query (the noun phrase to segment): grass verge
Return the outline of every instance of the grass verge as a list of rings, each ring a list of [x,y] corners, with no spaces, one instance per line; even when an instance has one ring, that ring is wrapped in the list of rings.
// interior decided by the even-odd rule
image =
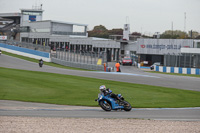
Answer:
[[[187,76],[200,78],[200,75],[187,74],[183,74],[173,73],[167,73],[163,72],[151,71],[147,71],[145,72],[153,73],[166,74],[170,75],[183,76]]]
[[[6,55],[12,56],[15,57],[29,61],[37,63],[40,62],[36,59],[35,59],[23,56],[11,53],[3,51],[2,53]],[[44,62],[45,65],[56,67],[67,69],[78,70],[90,71],[92,70],[89,70],[77,68],[70,67],[57,64],[50,62]]]
[[[146,85],[136,84],[106,80],[91,78],[67,75],[39,72],[13,69],[5,68],[0,67],[0,100],[14,100],[32,102],[50,103],[54,104],[73,105],[98,106],[98,104],[94,100],[99,92],[99,86],[103,84],[110,88],[115,93],[120,93],[124,96],[126,100],[130,102],[134,108],[154,108],[187,107],[200,107],[200,92],[195,91],[183,90],[171,88],[161,87]]]

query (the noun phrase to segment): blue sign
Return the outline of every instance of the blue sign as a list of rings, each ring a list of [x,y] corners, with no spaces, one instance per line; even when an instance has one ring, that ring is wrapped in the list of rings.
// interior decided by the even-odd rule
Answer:
[[[36,21],[36,16],[31,16],[30,14],[29,19],[31,21]]]

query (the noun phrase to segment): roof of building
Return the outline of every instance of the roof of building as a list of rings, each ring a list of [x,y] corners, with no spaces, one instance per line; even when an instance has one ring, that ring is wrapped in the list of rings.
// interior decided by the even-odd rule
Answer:
[[[91,37],[93,41],[94,40],[100,40],[103,41],[101,40],[107,41],[112,39],[101,38],[93,37]]]
[[[34,21],[30,23],[44,22],[50,22],[59,23],[72,25],[83,26],[89,26],[87,24],[83,24],[70,22],[57,21],[53,20],[44,20],[40,21]]]
[[[0,21],[13,21],[13,20],[5,18],[0,17]]]
[[[22,11],[28,11],[39,12],[43,12],[45,10],[39,9],[19,9]]]
[[[8,18],[13,17],[21,17],[21,13],[16,12],[14,13],[0,13],[0,17],[5,18],[7,18],[10,17]]]

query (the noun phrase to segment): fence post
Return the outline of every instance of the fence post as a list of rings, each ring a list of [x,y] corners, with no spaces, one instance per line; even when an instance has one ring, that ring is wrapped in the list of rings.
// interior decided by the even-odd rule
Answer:
[[[91,65],[92,63],[92,51],[90,54],[91,60]]]
[[[64,41],[64,59],[66,62],[66,45]]]
[[[190,52],[190,65],[189,63],[190,67],[189,65],[190,69],[192,67],[191,63],[192,61],[192,57]]]
[[[197,61],[196,65],[197,63],[196,67],[197,66],[196,68],[200,68],[200,59],[198,59],[200,56],[200,55],[197,55],[196,63]]]
[[[96,51],[95,54],[95,59],[94,64],[97,65],[97,63],[96,63],[97,61],[96,56]]]
[[[177,55],[175,55],[175,67],[177,67]]]
[[[184,68],[186,64],[186,54],[184,54]]]
[[[55,48],[56,52],[56,58],[58,58],[58,55],[57,48]]]
[[[88,64],[88,55],[87,55],[87,64]],[[87,53],[88,54],[88,53]]]
[[[77,56],[77,63],[78,61],[78,51],[76,52]]]
[[[61,58],[60,53],[61,55],[60,48],[60,41],[59,44],[59,59],[61,59],[60,56]]]
[[[73,62],[75,62],[75,44],[74,47],[73,51],[74,50]]]
[[[84,64],[85,62],[85,50],[84,52]]]

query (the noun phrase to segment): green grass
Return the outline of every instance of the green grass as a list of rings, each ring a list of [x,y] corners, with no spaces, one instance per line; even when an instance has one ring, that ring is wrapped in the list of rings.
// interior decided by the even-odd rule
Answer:
[[[2,54],[3,54],[15,57],[29,61],[37,63],[40,62],[36,59],[35,59],[23,56],[11,53],[3,51]],[[89,70],[77,68],[70,67],[57,64],[50,62],[44,62],[45,65],[56,67],[67,69],[78,70],[90,71],[92,70]]]
[[[5,68],[0,67],[0,100],[14,100],[32,102],[50,103],[54,104],[73,105],[98,106],[97,102],[93,101],[96,99],[99,92],[99,86],[103,84],[110,88],[115,93],[120,93],[124,96],[126,100],[130,102],[134,108],[141,108],[178,107],[200,107],[200,92],[194,91],[184,90],[162,87],[129,83],[98,79],[67,75],[39,72],[13,69]]]
[[[173,73],[167,73],[163,72],[151,71],[147,71],[145,72],[153,73],[166,74],[170,75],[183,76],[187,76],[200,78],[200,75],[187,74],[183,74]]]

